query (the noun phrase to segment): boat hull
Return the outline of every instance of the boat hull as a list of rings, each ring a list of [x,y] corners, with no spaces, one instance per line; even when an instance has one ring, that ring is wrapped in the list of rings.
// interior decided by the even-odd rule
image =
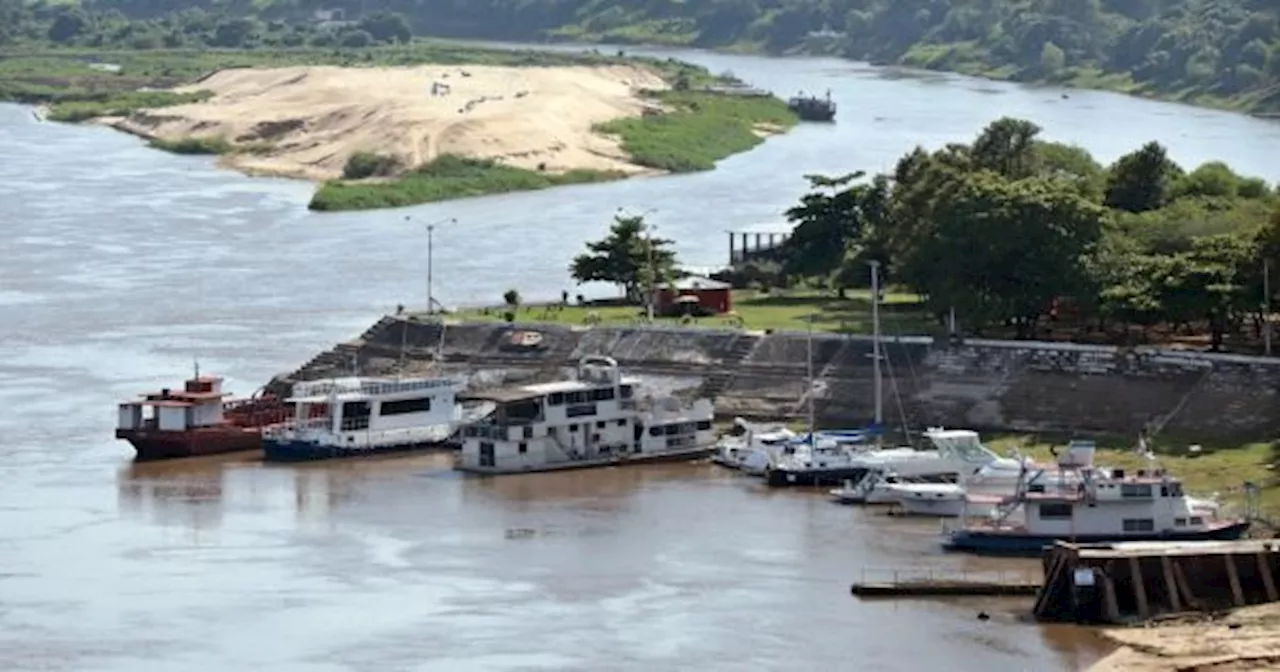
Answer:
[[[845,467],[815,470],[796,470],[769,468],[765,474],[767,483],[771,487],[833,486],[842,485],[847,481],[856,482],[861,480],[869,470],[865,467],[851,467]]]
[[[643,454],[618,455],[602,458],[560,463],[515,469],[509,468],[467,466],[455,465],[455,469],[465,473],[490,476],[548,472],[620,466],[628,466],[669,462],[680,462],[706,458],[716,450],[714,446],[659,453]]]
[[[1082,544],[1142,541],[1229,541],[1241,539],[1250,527],[1249,521],[1240,521],[1205,530],[1129,535],[1082,535],[1069,538],[1040,535],[1031,535],[995,530],[962,529],[952,532],[943,545],[946,550],[984,555],[1039,557],[1047,547],[1059,541]]]
[[[120,429],[116,431],[116,438],[128,441],[133,447],[138,461],[170,459],[258,450],[262,448],[261,428],[217,427],[181,431],[135,430]]]
[[[374,446],[346,447],[319,443],[314,441],[265,439],[262,443],[264,462],[300,462],[359,457],[416,451],[455,449],[457,445],[449,441],[428,441]]]

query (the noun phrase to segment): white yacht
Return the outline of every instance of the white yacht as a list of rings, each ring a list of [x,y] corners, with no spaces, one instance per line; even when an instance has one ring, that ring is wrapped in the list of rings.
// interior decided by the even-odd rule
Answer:
[[[573,380],[498,389],[467,395],[465,399],[491,402],[497,406],[487,418],[463,427],[462,449],[456,464],[457,470],[483,474],[506,474],[703,458],[716,448],[713,428],[714,406],[705,398],[686,403],[674,397],[638,397],[640,379],[621,376],[616,361],[607,357],[587,357],[580,361]]]
[[[1138,470],[1135,476],[1127,476],[1123,470],[1103,471],[1083,467],[1078,470],[1079,482],[1076,488],[1058,488],[1051,491],[1037,491],[1022,487],[1009,505],[1002,507],[999,515],[991,519],[976,521],[944,532],[944,548],[983,554],[1037,555],[1058,540],[1076,543],[1098,543],[1122,541],[1199,541],[1240,539],[1251,525],[1247,519],[1219,519],[1216,504],[1186,496],[1181,481],[1160,470]]]
[[[455,379],[440,377],[418,378],[379,378],[354,376],[295,383],[291,398],[284,400],[294,406],[293,420],[264,428],[262,439],[265,461],[306,461],[444,446],[464,418],[455,398],[463,383]]]
[[[842,504],[890,505],[898,503],[899,495],[892,487],[903,484],[924,482],[919,477],[903,477],[889,471],[874,469],[869,471],[859,481],[848,481],[840,488],[830,490],[829,494],[834,502]]]
[[[942,517],[987,516],[994,514],[1002,503],[1016,495],[1019,487],[1026,487],[1029,491],[1042,492],[1077,488],[1080,482],[1079,470],[1093,467],[1093,458],[1096,448],[1092,441],[1073,440],[1068,444],[1066,452],[1059,456],[1056,468],[1046,468],[1021,458],[992,460],[972,473],[961,473],[954,483],[898,484],[888,488],[905,514]]]
[[[778,424],[758,424],[749,422],[741,418],[735,418],[732,431],[719,440],[712,458],[715,463],[753,475],[763,475],[773,457],[781,453],[790,442],[796,438],[796,434],[784,425]]]

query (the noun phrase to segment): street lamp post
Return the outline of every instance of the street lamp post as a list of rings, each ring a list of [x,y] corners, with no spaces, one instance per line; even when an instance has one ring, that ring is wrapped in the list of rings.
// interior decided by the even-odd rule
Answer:
[[[448,223],[456,223],[456,218],[447,218],[439,221],[427,224],[427,231],[428,254],[427,263],[427,311],[428,315],[434,315],[436,303],[434,299],[433,290],[433,233],[436,226]],[[411,217],[405,216],[406,223],[411,221]]]
[[[647,262],[650,277],[647,295],[647,320],[649,324],[653,323],[655,316],[656,290],[656,270],[653,246],[653,233],[657,227],[651,224],[644,224]],[[648,215],[658,212],[658,208],[650,208],[643,211],[638,216],[642,218]],[[618,208],[618,213],[626,213],[625,208]]]

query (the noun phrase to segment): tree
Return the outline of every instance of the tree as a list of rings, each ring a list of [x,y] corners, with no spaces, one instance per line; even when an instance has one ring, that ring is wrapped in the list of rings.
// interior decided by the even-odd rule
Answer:
[[[659,278],[669,276],[676,265],[676,254],[671,248],[673,241],[651,236],[651,229],[640,215],[625,215],[620,213],[615,216],[608,235],[604,239],[586,244],[588,252],[575,257],[570,266],[571,277],[580,284],[587,282],[605,282],[621,286],[628,300],[638,303],[644,300],[649,285]]]
[[[60,9],[54,19],[47,32],[48,37],[52,42],[62,43],[70,41],[84,33],[90,28],[90,22],[84,12],[78,9]]]
[[[983,130],[973,144],[970,154],[971,159],[975,167],[993,171],[1011,179],[1020,179],[1034,175],[1037,169],[1036,162],[1035,141],[1042,129],[1031,121],[1004,117],[990,124]]]
[[[1139,150],[1123,156],[1109,169],[1104,203],[1110,207],[1137,213],[1158,209],[1167,202],[1173,182],[1181,173],[1180,168],[1170,160],[1164,147],[1156,142],[1149,142]]]
[[[1050,40],[1044,44],[1041,52],[1040,63],[1040,67],[1042,75],[1048,77],[1052,77],[1058,75],[1066,66],[1066,55],[1064,51]]]
[[[375,42],[393,42],[408,43],[412,37],[412,31],[408,22],[402,14],[383,12],[379,12],[367,17],[362,18],[358,24],[358,28],[368,33]]]
[[[1015,325],[1019,337],[1031,336],[1038,321],[1059,297],[1078,295],[1089,290],[1087,259],[1099,240],[1106,213],[1061,183],[1037,178],[1012,182],[987,172],[964,177],[954,192],[938,198],[932,212],[932,231],[910,250],[909,274],[903,280],[926,296],[937,314],[953,306],[978,324],[1006,321]]]
[[[873,248],[877,259],[885,255],[890,191],[888,176],[880,176],[868,183],[852,183],[866,175],[859,171],[832,178],[814,175],[806,176],[813,190],[802,197],[800,204],[787,210],[785,217],[795,225],[785,245],[784,271],[789,274],[809,277],[829,275],[838,271],[848,255],[861,256],[864,247]]]

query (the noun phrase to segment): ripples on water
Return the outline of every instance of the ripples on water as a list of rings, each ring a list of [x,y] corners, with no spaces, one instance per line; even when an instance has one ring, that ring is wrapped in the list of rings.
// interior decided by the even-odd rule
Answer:
[[[704,174],[575,187],[378,212],[319,215],[305,211],[310,184],[250,178],[216,169],[207,158],[167,156],[106,128],[35,123],[24,107],[0,108],[0,437],[0,670],[209,670],[730,669],[1076,669],[1097,657],[1097,647],[1074,631],[1018,624],[1008,603],[855,602],[846,590],[864,568],[919,565],[974,570],[1015,566],[940,554],[936,522],[889,521],[873,512],[832,506],[815,493],[773,492],[705,465],[681,465],[473,480],[451,473],[444,455],[279,468],[241,457],[130,466],[126,447],[110,438],[116,398],[177,382],[196,358],[241,394],[362,328],[396,304],[421,305],[425,287],[425,224],[453,216],[460,224],[436,229],[436,290],[447,303],[494,301],[510,286],[530,297],[556,296],[569,285],[566,268],[580,241],[600,235],[618,206],[658,208],[652,218],[692,266],[716,265],[726,258],[724,229],[777,228],[778,214],[805,190],[804,174],[886,169],[909,147],[967,139],[997,115],[1025,116],[1043,125],[1049,138],[1080,143],[1106,162],[1154,137],[1185,165],[1221,158],[1240,170],[1276,180],[1280,125],[1104,94],[1023,88],[950,76],[921,77],[827,59],[783,60],[675,52],[783,94],[831,89],[841,107],[838,125],[804,125]],[[972,617],[981,607],[996,615],[985,624]]]

